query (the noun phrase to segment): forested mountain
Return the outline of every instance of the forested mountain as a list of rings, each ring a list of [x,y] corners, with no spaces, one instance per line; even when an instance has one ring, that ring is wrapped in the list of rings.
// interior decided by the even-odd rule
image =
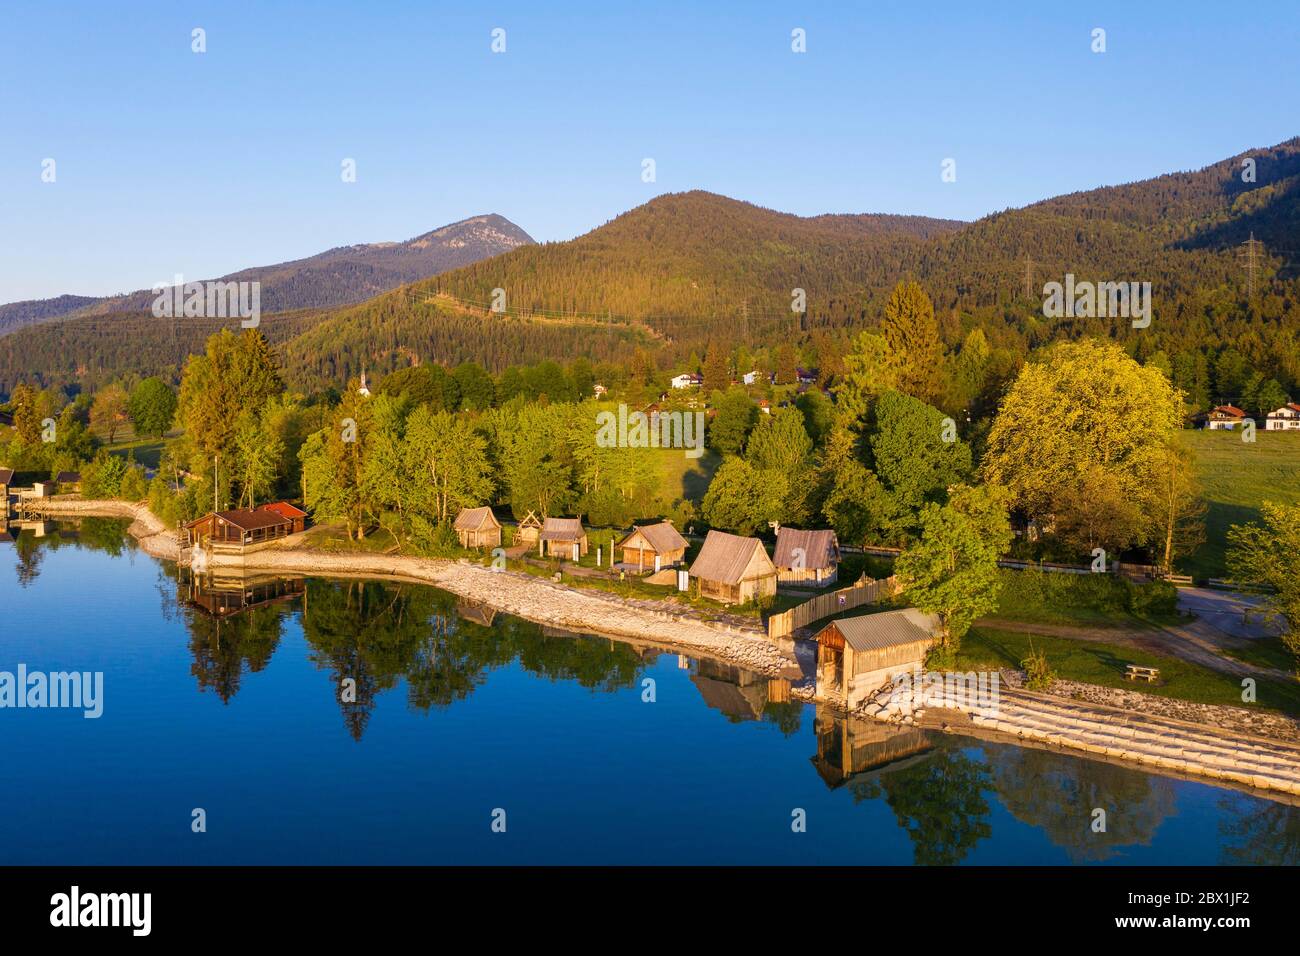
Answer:
[[[1115,339],[1143,361],[1156,355],[1195,404],[1234,398],[1213,366],[1228,349],[1233,360],[1293,388],[1300,373],[1300,138],[1249,152],[1202,169],[1062,196],[965,224],[919,217],[856,215],[793,216],[701,191],[661,196],[572,241],[527,246],[405,286],[350,307],[298,315],[269,334],[284,341],[288,380],[307,388],[339,383],[365,366],[377,375],[416,362],[477,360],[492,370],[546,359],[626,359],[638,344],[649,347],[662,366],[678,365],[713,342],[723,347],[794,345],[805,362],[833,367],[855,331],[878,324],[885,299],[901,278],[915,277],[933,299],[944,343],[954,351],[974,328],[982,329],[989,346],[1019,356],[1050,340],[1095,335]],[[0,338],[0,395],[20,380],[86,384],[135,368],[134,352],[155,372],[181,352],[169,327],[132,327],[132,346],[113,341],[111,318],[90,323],[77,319]],[[1150,327],[1135,330],[1128,318],[1046,318],[1043,285],[1069,273],[1081,280],[1151,282],[1153,307]],[[487,311],[497,289],[504,293],[504,314]],[[806,314],[790,308],[799,288],[807,295]],[[1248,294],[1252,259],[1255,288]]]
[[[403,242],[385,242],[338,247],[310,257],[267,266],[255,267],[220,277],[219,281],[260,281],[260,303],[263,313],[329,308],[361,302],[396,287],[476,262],[534,242],[527,233],[502,216],[491,214],[471,218],[442,227]],[[0,306],[0,333],[66,316],[74,317],[150,311],[156,294],[150,290],[142,290],[125,295],[99,298],[69,295]]]
[[[28,300],[0,305],[0,335],[21,327],[46,321],[68,314],[98,301],[92,297],[69,295],[64,295],[48,299]]]

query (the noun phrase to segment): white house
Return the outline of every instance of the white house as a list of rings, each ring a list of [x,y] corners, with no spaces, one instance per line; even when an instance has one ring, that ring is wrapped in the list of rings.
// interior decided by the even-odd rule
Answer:
[[[742,378],[744,385],[752,385],[757,382],[761,374],[758,370],[745,373]]]
[[[1290,402],[1288,404],[1268,414],[1266,420],[1266,430],[1300,430],[1300,403]]]
[[[1193,419],[1197,427],[1213,430],[1232,430],[1245,422],[1247,418],[1245,411],[1229,404],[1216,407],[1209,412],[1200,413]]]
[[[703,379],[702,375],[695,373],[683,373],[675,376],[671,380],[671,384],[674,389],[683,389],[691,387],[698,387],[702,385]]]

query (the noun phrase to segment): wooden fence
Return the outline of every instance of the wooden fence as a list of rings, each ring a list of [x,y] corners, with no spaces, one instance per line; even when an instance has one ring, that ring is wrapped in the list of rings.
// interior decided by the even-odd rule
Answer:
[[[865,576],[853,585],[819,595],[782,613],[770,616],[767,622],[769,638],[789,637],[795,630],[812,622],[846,610],[873,603],[894,593],[897,580],[892,576],[886,579],[874,580]]]

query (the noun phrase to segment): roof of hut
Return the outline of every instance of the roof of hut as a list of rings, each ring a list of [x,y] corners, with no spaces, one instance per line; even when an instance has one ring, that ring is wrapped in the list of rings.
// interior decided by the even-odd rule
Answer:
[[[854,651],[874,650],[932,640],[938,624],[937,616],[923,612],[915,607],[843,618],[832,621],[817,636],[819,643],[839,645],[831,632],[837,632]]]
[[[742,537],[715,530],[710,530],[700,551],[690,569],[690,574],[694,577],[729,584],[739,584],[756,552],[761,554],[770,566],[771,564],[760,540],[752,537]]]
[[[499,525],[490,507],[484,506],[482,507],[461,509],[455,520],[454,525],[455,530],[473,531],[480,530],[486,522],[495,527]]]
[[[655,524],[642,526],[634,526],[632,531],[615,546],[624,547],[627,542],[639,532],[657,553],[663,553],[687,548],[687,541],[670,522],[664,521]]]
[[[796,566],[796,549],[802,549],[803,557],[801,567],[809,569],[827,569],[838,559],[838,547],[836,533],[832,530],[804,530],[782,527],[778,531],[773,562],[779,568],[792,568]]]
[[[584,536],[585,532],[580,518],[568,518],[546,517],[540,536],[543,540],[575,540]]]

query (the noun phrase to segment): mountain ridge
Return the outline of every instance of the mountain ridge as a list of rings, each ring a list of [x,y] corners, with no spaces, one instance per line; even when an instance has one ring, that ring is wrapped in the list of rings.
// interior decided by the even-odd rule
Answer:
[[[261,281],[261,307],[265,313],[346,306],[395,288],[535,241],[521,228],[496,212],[469,217],[428,231],[407,240],[337,246],[306,257],[263,266],[251,266],[207,281]],[[151,290],[138,290],[123,294],[102,297],[67,295],[0,305],[0,336],[24,327],[67,318],[139,311],[150,308],[156,294]]]

